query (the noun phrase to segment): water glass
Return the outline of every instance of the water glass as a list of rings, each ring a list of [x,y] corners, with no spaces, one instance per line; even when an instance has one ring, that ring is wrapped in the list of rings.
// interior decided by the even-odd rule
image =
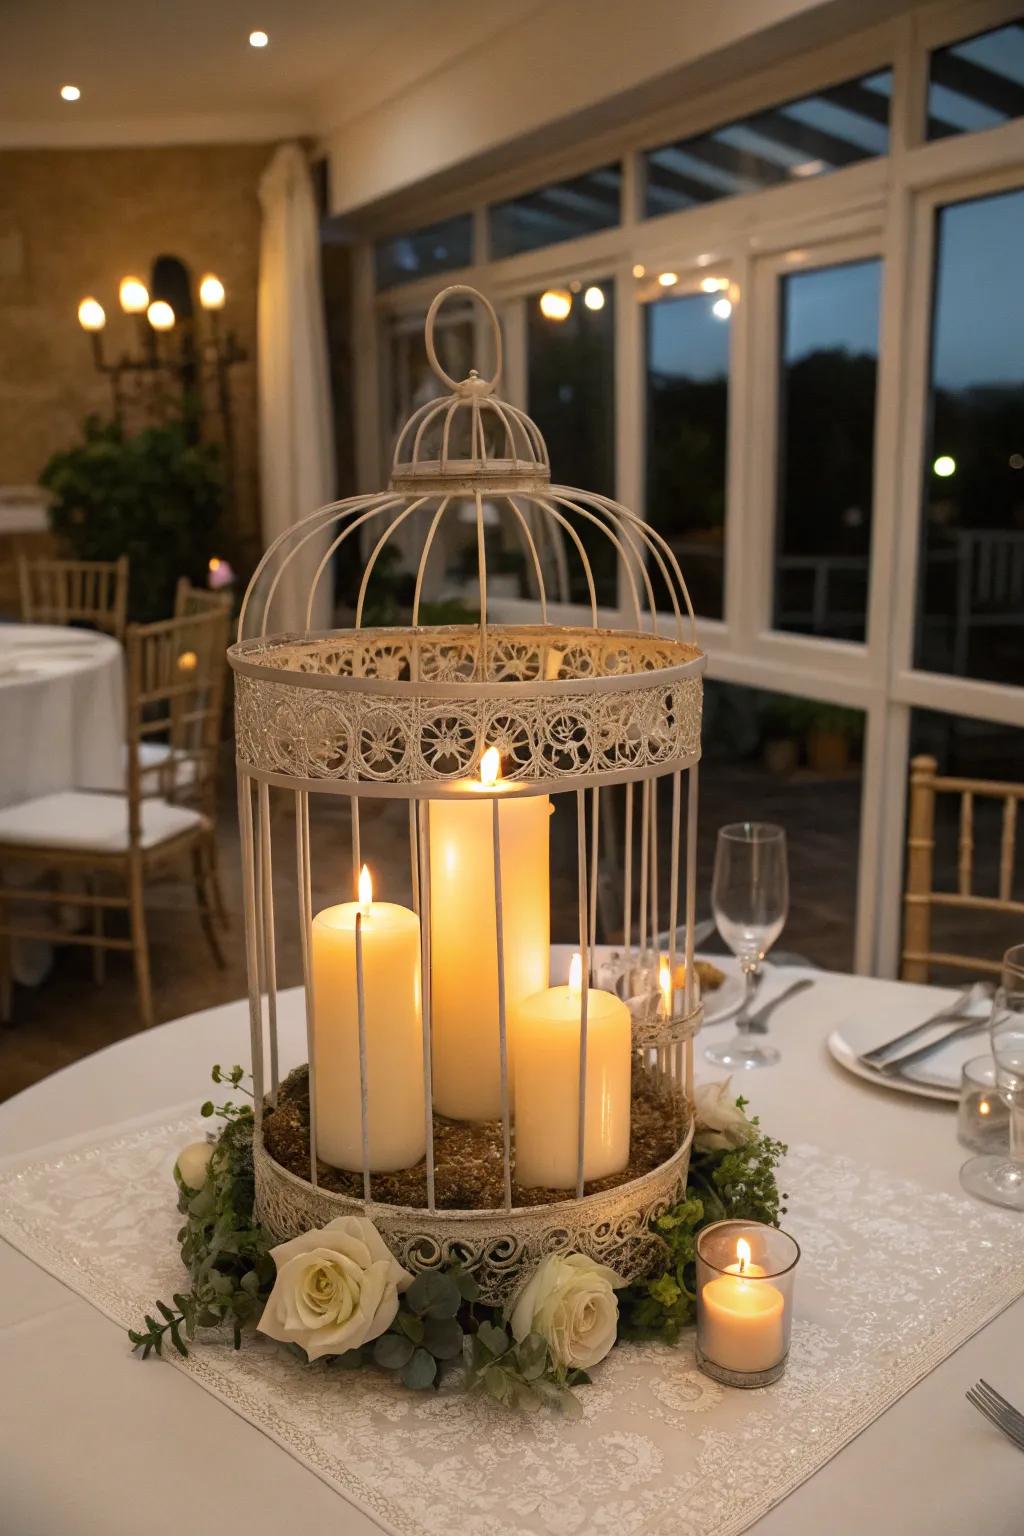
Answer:
[[[788,914],[789,893],[786,836],[782,827],[767,823],[745,822],[727,825],[718,831],[712,891],[712,904],[718,932],[740,962],[745,981],[745,997],[737,1019],[737,1035],[720,1046],[709,1047],[704,1054],[710,1062],[732,1069],[750,1069],[778,1062],[780,1052],[765,1041],[763,1034],[746,1026],[757,985],[759,969],[769,949],[780,936]]]
[[[1009,1110],[1009,1147],[1007,1152],[985,1154],[969,1159],[960,1170],[960,1183],[970,1194],[1005,1208],[1024,1212],[1024,944],[1018,944],[1007,951],[1003,959],[999,985],[994,995],[990,1030],[996,1085],[1000,1098]]]
[[[996,1080],[996,1068],[993,1056],[987,1055],[971,1058],[962,1067],[957,1136],[961,1144],[973,1152],[988,1152],[1005,1151],[1008,1139],[1009,1112],[999,1093]]]

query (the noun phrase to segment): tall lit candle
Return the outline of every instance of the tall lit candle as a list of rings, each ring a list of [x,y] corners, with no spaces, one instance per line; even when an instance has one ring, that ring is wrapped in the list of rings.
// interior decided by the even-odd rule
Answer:
[[[568,985],[548,989],[521,1002],[514,1013],[513,1046],[515,1101],[515,1171],[517,1182],[524,1187],[573,1188],[577,1185],[579,1073],[582,990],[582,968],[579,954],[573,957]],[[625,1003],[607,991],[589,988],[587,996],[584,1177],[587,1182],[622,1171],[629,1161],[631,1085],[631,1017]]]
[[[713,1362],[726,1370],[749,1373],[766,1371],[777,1365],[786,1353],[784,1330],[785,1300],[780,1290],[763,1278],[765,1271],[760,1265],[750,1263],[750,1245],[741,1237],[737,1244],[737,1261],[726,1267],[726,1272],[704,1284],[700,1291],[700,1342],[703,1353]]]
[[[356,943],[356,918],[361,918],[367,1094],[368,1165],[371,1172],[413,1167],[425,1154],[425,1128],[419,919],[402,905],[373,901],[370,874],[364,865],[359,882],[359,900],[329,907],[317,913],[312,922],[312,959],[316,1080],[317,1153],[327,1164],[355,1172],[363,1168]]]
[[[549,975],[550,915],[549,878],[549,799],[545,796],[524,796],[500,779],[500,757],[492,747],[483,756],[480,779],[460,784],[458,797],[430,803],[430,877],[432,1082],[434,1105],[439,1113],[460,1120],[491,1120],[501,1115],[501,1099],[496,896],[494,870],[492,794],[500,795],[500,850],[506,1022],[522,999],[546,986]]]

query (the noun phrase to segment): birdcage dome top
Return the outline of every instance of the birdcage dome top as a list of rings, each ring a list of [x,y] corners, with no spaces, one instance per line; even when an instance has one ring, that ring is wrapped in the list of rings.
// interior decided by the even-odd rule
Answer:
[[[264,554],[245,595],[230,660],[236,674],[236,726],[240,758],[279,782],[297,781],[346,793],[441,794],[477,769],[484,747],[497,744],[505,762],[504,779],[536,794],[556,785],[642,777],[695,761],[699,755],[701,678],[705,659],[696,642],[693,610],[675,552],[657,530],[608,497],[552,483],[544,436],[525,413],[496,396],[501,360],[501,330],[490,302],[462,284],[438,293],[426,316],[426,356],[448,393],[419,407],[398,434],[388,490],[328,505],[285,531]],[[454,379],[441,367],[434,344],[434,323],[442,302],[465,293],[481,301],[494,327],[496,366],[493,376]],[[467,597],[480,611],[473,623],[422,624],[426,573],[443,562],[446,531],[471,536]],[[386,550],[403,548],[412,584],[410,625],[367,624],[368,598]],[[361,572],[351,627],[316,632],[313,619],[318,592],[329,583],[332,563],[357,551]],[[501,538],[518,545],[523,595],[510,604],[494,577]],[[305,599],[305,627],[282,632],[279,619],[285,593]],[[551,623],[554,604],[571,622]]]
[[[464,488],[484,487],[490,492],[544,490],[550,483],[550,466],[546,445],[539,429],[526,413],[498,397],[496,389],[503,367],[501,328],[491,302],[467,285],[455,284],[435,296],[425,320],[425,346],[430,367],[449,393],[418,408],[400,431],[395,446],[390,481],[391,489],[421,492],[431,487],[449,495]],[[459,382],[449,375],[438,358],[434,339],[437,314],[446,300],[460,294],[471,295],[484,305],[492,324],[496,365],[490,378],[482,377],[474,368]]]

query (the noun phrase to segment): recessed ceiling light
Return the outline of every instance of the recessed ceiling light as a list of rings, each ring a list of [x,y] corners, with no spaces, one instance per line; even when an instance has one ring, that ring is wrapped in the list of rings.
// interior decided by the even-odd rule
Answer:
[[[81,91],[76,85],[70,84],[65,84],[60,89],[60,95],[63,100],[69,102],[73,102],[79,100],[81,95]]]
[[[678,281],[678,275],[673,272],[661,272],[658,277],[658,283],[662,286],[667,288],[675,285]]]
[[[268,34],[262,30],[255,30],[249,34],[249,42],[250,46],[257,49],[261,49],[267,46],[269,41]]]

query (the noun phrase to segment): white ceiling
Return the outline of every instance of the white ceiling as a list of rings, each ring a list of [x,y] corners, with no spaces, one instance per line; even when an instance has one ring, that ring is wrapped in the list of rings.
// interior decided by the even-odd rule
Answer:
[[[90,145],[272,138],[283,134],[327,132],[365,114],[541,8],[542,0],[355,0],[0,0],[0,146]],[[249,32],[259,27],[269,33],[269,47],[258,51],[248,45]],[[82,99],[67,105],[58,91],[65,82],[79,86]]]

